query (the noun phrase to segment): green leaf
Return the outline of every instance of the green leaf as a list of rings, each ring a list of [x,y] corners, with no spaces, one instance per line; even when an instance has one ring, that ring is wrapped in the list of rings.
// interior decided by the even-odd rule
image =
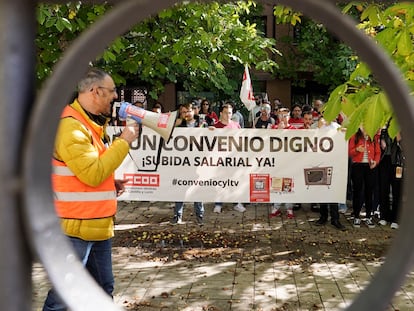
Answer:
[[[373,138],[377,132],[379,128],[381,128],[384,122],[384,117],[383,109],[385,97],[383,93],[382,93],[371,96],[361,105],[366,105],[365,114],[363,120],[363,125],[365,130],[370,137]]]
[[[115,54],[108,50],[106,50],[103,55],[103,59],[107,62],[114,61],[116,61],[116,57]]]
[[[56,18],[54,17],[49,17],[51,18],[47,20],[45,24],[46,28],[49,28],[54,27],[57,22]]]
[[[365,109],[366,110],[364,105],[360,105],[349,117],[347,127],[345,138],[348,140],[357,132],[360,127],[362,123],[363,117],[365,113]]]
[[[391,119],[388,129],[388,132],[391,138],[394,138],[400,131],[400,127],[397,120],[395,116]]]
[[[375,38],[377,42],[383,46],[390,54],[394,52],[397,46],[397,36],[398,30],[396,29],[391,28],[387,28],[379,32]]]
[[[371,73],[370,69],[369,68],[366,63],[359,63],[353,73],[351,74],[350,79],[351,80],[357,80],[360,78],[368,78],[368,77]]]
[[[337,117],[341,110],[342,106],[342,97],[345,95],[347,88],[346,84],[337,87],[331,94],[328,101],[329,105],[325,105],[324,110],[324,118],[329,121],[333,121]]]
[[[183,54],[176,54],[172,56],[172,59],[173,63],[179,64],[182,65],[186,62],[187,58],[187,56]]]
[[[59,32],[62,32],[65,27],[64,23],[63,23],[62,19],[57,19],[56,23],[56,27]]]
[[[344,96],[342,99],[342,112],[347,116],[351,115],[356,108],[356,106],[353,100],[352,96]]]
[[[406,28],[401,31],[399,37],[398,35],[398,40],[397,45],[399,54],[406,56],[411,54],[413,50],[413,44],[411,38],[411,34],[408,29],[407,30]]]

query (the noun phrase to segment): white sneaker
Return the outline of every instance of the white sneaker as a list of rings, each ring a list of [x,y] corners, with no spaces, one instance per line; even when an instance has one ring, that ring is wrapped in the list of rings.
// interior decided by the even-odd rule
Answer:
[[[382,226],[386,226],[387,225],[387,221],[385,220],[381,220],[377,223]]]
[[[398,229],[399,227],[400,226],[396,223],[391,223],[390,228],[393,229]]]
[[[242,213],[246,211],[246,209],[241,203],[237,203],[234,207],[234,211],[235,210]]]
[[[353,225],[353,227],[358,228],[360,228],[361,220],[358,218],[354,218]]]
[[[215,205],[214,209],[213,210],[214,213],[221,213],[221,210],[222,206],[220,205]]]

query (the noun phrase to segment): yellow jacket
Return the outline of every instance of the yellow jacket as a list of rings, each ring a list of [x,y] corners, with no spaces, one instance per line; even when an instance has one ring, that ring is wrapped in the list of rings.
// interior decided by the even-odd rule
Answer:
[[[77,179],[87,187],[98,187],[112,176],[116,168],[120,165],[127,154],[129,149],[129,144],[124,139],[115,139],[112,144],[104,152],[100,152],[93,143],[92,136],[90,130],[79,121],[72,117],[66,117],[61,119],[56,137],[55,144],[54,159],[58,161],[64,162],[66,167],[75,175]],[[61,217],[61,222],[62,228],[65,234],[73,237],[77,237],[86,240],[104,240],[112,237],[114,233],[113,228],[114,222],[112,216],[90,219],[83,219],[84,215],[79,215],[79,218],[74,218],[72,214],[71,218]],[[76,99],[71,105],[88,123],[88,126],[103,139],[105,136],[106,123],[103,127],[91,120]]]

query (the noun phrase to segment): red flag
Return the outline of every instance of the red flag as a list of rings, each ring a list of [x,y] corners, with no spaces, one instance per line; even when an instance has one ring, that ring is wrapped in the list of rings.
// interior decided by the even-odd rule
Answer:
[[[242,84],[240,92],[240,98],[242,102],[246,107],[250,112],[256,105],[256,102],[254,96],[253,90],[250,77],[249,72],[247,65],[245,65],[245,70],[244,72]]]

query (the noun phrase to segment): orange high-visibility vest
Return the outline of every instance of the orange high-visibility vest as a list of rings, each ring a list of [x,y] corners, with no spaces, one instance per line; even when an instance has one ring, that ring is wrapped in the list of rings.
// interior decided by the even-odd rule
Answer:
[[[107,178],[103,183],[96,187],[89,186],[80,181],[67,166],[64,162],[58,160],[54,158],[52,160],[52,182],[54,193],[54,199],[56,211],[59,217],[63,218],[82,219],[92,219],[108,217],[115,215],[117,206],[115,185],[114,178],[114,174]],[[92,143],[101,155],[106,150],[106,146],[99,135],[94,130],[80,113],[70,106],[66,106],[62,114],[61,118],[72,117],[78,120],[88,129],[92,136]]]

